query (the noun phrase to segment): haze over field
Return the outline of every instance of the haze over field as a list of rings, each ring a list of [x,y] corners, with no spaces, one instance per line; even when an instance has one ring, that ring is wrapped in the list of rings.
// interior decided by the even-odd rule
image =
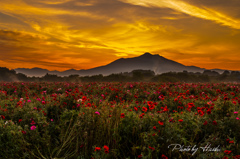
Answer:
[[[136,0],[31,0],[14,0],[12,1],[0,0],[0,57],[1,67],[6,67],[11,69],[20,68],[30,68],[37,67],[50,70],[62,71],[72,69],[88,69],[105,65],[120,58],[130,58],[142,55],[144,52],[148,52],[160,55],[166,58],[180,63],[189,66],[193,65],[201,68],[212,69],[217,68],[231,70],[240,70],[240,16],[239,12],[240,8],[240,1],[236,0]]]

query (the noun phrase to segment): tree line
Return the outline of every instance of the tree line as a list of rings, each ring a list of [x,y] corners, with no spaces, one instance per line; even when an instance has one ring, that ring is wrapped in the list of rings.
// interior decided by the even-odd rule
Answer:
[[[0,67],[0,81],[11,82],[68,82],[240,82],[240,71],[225,71],[220,75],[217,71],[206,70],[202,73],[198,72],[196,73],[184,71],[182,72],[170,72],[157,75],[153,71],[149,70],[134,70],[130,72],[127,72],[115,74],[111,74],[107,76],[103,76],[102,74],[97,75],[87,76],[71,75],[62,77],[52,74],[47,74],[42,77],[29,77],[22,73],[18,73],[14,70],[10,70],[4,67]]]

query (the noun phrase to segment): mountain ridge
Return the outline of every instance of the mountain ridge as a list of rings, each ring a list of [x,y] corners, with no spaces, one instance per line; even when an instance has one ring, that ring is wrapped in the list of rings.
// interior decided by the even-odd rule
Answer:
[[[106,65],[101,66],[89,69],[83,69],[79,70],[71,69],[64,71],[50,71],[46,69],[35,67],[31,69],[25,68],[19,68],[15,69],[16,72],[26,74],[26,75],[31,77],[32,76],[39,77],[43,76],[47,74],[54,74],[60,76],[67,76],[75,74],[82,76],[88,76],[101,74],[105,76],[111,74],[115,73],[115,74],[123,72],[130,72],[134,70],[151,70],[155,72],[155,74],[160,74],[168,72],[181,72],[185,71],[192,72],[199,72],[201,73],[207,69],[198,67],[196,66],[186,66],[182,64],[172,60],[170,60],[164,57],[157,54],[151,54],[147,52],[139,56],[130,58],[121,58],[114,61]],[[226,70],[218,69],[214,69],[214,71],[216,71],[220,73],[224,72]]]

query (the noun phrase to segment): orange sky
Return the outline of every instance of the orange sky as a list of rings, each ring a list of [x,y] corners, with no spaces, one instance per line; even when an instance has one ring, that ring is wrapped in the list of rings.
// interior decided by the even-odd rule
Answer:
[[[28,68],[39,67],[51,70],[57,70],[61,71],[69,69],[87,69],[107,64],[119,58],[125,58],[138,56],[146,52],[157,54],[186,65],[192,65],[204,68],[211,69],[216,68],[234,70],[240,70],[240,1],[236,0],[129,0],[11,0],[0,0],[0,67],[17,68]]]

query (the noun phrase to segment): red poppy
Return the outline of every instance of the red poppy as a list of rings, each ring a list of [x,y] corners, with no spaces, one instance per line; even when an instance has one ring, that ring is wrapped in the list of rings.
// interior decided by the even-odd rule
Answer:
[[[240,155],[235,155],[237,156],[233,156],[233,159],[240,159]]]
[[[139,115],[140,118],[144,118],[142,117],[146,114],[142,113],[143,114]]]
[[[228,142],[230,143],[234,143],[234,140],[230,141]]]
[[[84,147],[84,144],[83,144],[79,147],[82,148]]]
[[[217,125],[217,123],[214,119],[213,124],[213,125]]]
[[[19,124],[22,120],[23,119],[19,119],[18,123],[19,121]]]
[[[229,158],[225,156],[221,159],[227,159]]]
[[[156,130],[156,126],[153,126],[153,129]]]
[[[225,100],[229,100],[229,98],[225,96],[224,99]]]
[[[84,95],[82,98],[82,101],[86,101],[87,99],[86,95],[85,97]]]
[[[149,101],[147,102],[148,106],[150,106],[154,103],[151,101]]]
[[[95,147],[95,151],[100,151],[102,149],[99,147]]]
[[[138,158],[142,158],[142,155],[138,155]]]
[[[194,107],[195,106],[194,103],[188,103],[188,107]]]
[[[125,116],[125,114],[123,113],[121,113],[121,118],[124,118]]]
[[[162,157],[161,155],[162,159],[168,159],[168,157],[163,154],[162,153]]]
[[[161,125],[164,125],[164,123],[160,121],[157,122]]]
[[[180,119],[177,121],[182,122],[183,122],[183,119]]]
[[[104,149],[107,150],[109,150],[109,147],[105,145],[104,144]]]
[[[155,148],[149,146],[149,149],[152,149],[154,152]]]
[[[204,111],[200,110],[198,110],[198,114],[201,116],[205,115],[204,114]]]
[[[208,123],[206,120],[203,124],[203,125],[207,125]]]
[[[207,114],[211,114],[211,109],[208,109],[207,112]]]
[[[148,107],[150,108],[148,109],[152,110],[156,107],[153,105],[152,105]]]
[[[172,118],[168,120],[170,121],[168,122],[175,122],[173,118]]]
[[[5,116],[1,115],[1,117],[4,121],[5,117]]]
[[[169,110],[166,105],[163,109],[163,113],[164,112],[170,111]]]
[[[142,111],[147,112],[147,108],[145,106],[144,108],[143,106]]]
[[[229,154],[233,151],[228,150],[225,150],[224,153]]]

